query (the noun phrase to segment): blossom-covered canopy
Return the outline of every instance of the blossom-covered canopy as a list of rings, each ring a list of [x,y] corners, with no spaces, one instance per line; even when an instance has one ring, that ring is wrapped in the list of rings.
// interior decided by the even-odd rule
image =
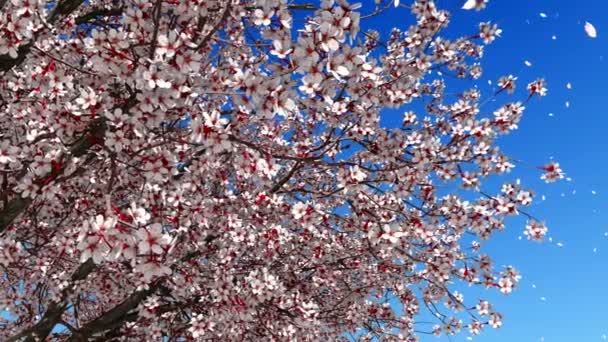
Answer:
[[[481,242],[504,227],[504,217],[522,213],[530,218],[525,235],[540,241],[548,229],[521,208],[531,204],[533,193],[518,183],[507,183],[495,195],[481,190],[485,178],[511,170],[516,163],[497,148],[495,138],[516,129],[528,99],[546,94],[544,80],[531,80],[528,98],[509,101],[517,79],[511,75],[500,78],[496,94],[483,94],[475,88],[451,94],[437,72],[458,78],[479,79],[484,46],[501,34],[496,25],[483,22],[473,34],[455,39],[442,38],[441,31],[449,24],[450,14],[428,1],[380,1],[362,6],[341,0],[310,3],[282,0],[3,0],[0,9],[0,311],[0,341],[57,339],[70,341],[109,340],[317,341],[348,338],[417,341],[420,333],[454,333],[466,326],[475,335],[487,325],[501,326],[501,315],[485,300],[466,300],[451,287],[456,282],[470,283],[510,293],[520,277],[512,267],[496,271],[489,256],[481,253]],[[384,35],[360,27],[369,16],[390,15],[395,6],[410,8],[411,22]],[[402,109],[401,124],[389,128],[379,122],[385,108]],[[557,162],[542,167],[547,182],[563,177]],[[437,326],[421,324],[418,318],[423,311],[436,317]],[[474,1],[468,6],[481,10],[487,1]],[[459,185],[470,192],[468,197],[455,190]],[[495,97],[505,104],[489,103]]]

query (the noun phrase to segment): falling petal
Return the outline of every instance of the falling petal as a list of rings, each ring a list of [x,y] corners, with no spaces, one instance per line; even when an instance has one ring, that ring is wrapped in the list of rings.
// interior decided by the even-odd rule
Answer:
[[[545,18],[547,18],[547,14],[546,14],[542,12],[538,15],[540,15],[540,17]]]
[[[475,8],[477,4],[477,0],[467,0],[463,6],[462,5],[462,9],[466,10],[470,10]]]
[[[532,63],[526,60],[525,62],[524,60],[524,64],[529,67],[533,66],[532,65]]]
[[[590,22],[586,22],[584,27],[585,31],[590,38],[596,38],[597,36],[597,31],[595,27]]]

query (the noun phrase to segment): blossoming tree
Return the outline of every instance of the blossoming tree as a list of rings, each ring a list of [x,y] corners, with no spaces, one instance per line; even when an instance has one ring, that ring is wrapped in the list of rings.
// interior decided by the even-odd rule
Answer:
[[[450,95],[437,71],[468,79],[480,78],[482,49],[501,33],[495,24],[483,23],[469,36],[452,40],[440,36],[451,16],[428,1],[378,1],[361,6],[341,0],[310,3],[282,0],[0,0],[0,311],[0,340],[214,340],[218,341],[372,339],[416,341],[421,333],[457,333],[462,327],[477,335],[486,325],[501,326],[501,316],[486,300],[466,300],[452,288],[454,284],[474,284],[510,293],[520,279],[514,268],[494,269],[490,257],[481,253],[481,242],[503,228],[505,217],[522,213],[530,218],[525,235],[539,241],[547,232],[546,226],[521,209],[532,201],[532,192],[509,182],[494,194],[482,190],[482,181],[492,175],[508,172],[515,164],[495,146],[495,138],[516,128],[527,101],[546,92],[543,79],[528,84],[529,97],[509,102],[517,78],[508,75],[498,81],[499,90],[489,97],[505,103],[489,110],[477,88]],[[412,10],[412,25],[386,35],[360,29],[367,17],[389,15],[396,5]],[[380,117],[385,107],[406,111],[396,127],[381,126]],[[558,164],[542,167],[547,182],[563,177]],[[418,317],[424,311],[436,317],[436,327],[420,325]],[[474,200],[445,189],[467,188]],[[414,112],[411,102],[423,103],[424,111]],[[482,10],[486,0],[470,5]]]

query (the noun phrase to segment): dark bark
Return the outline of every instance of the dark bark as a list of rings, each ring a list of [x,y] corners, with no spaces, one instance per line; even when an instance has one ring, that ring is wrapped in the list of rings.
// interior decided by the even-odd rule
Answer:
[[[87,341],[91,339],[102,340],[104,336],[115,336],[113,333],[117,331],[127,322],[134,321],[138,318],[138,314],[131,311],[134,309],[147,298],[158,290],[167,290],[163,286],[164,278],[160,278],[154,283],[150,285],[148,289],[135,292],[128,297],[115,307],[105,312],[100,316],[82,326],[81,328],[73,332],[68,341],[74,342]],[[174,267],[188,261],[201,255],[200,249],[185,254]],[[205,238],[205,242],[209,244],[219,237],[216,235],[212,235]]]
[[[83,2],[83,0],[64,0],[59,2],[49,15],[47,21],[52,24],[56,23],[59,20],[69,15],[77,9]]]
[[[89,322],[73,333],[71,337],[67,340],[72,342],[81,341],[88,341],[93,335],[111,330],[117,330],[126,322],[136,319],[137,315],[131,312],[134,309],[149,296],[156,291],[160,285],[160,281],[146,290],[138,291],[128,297],[123,302],[111,309],[92,321]]]
[[[108,9],[104,8],[95,9],[76,18],[75,21],[76,25],[79,25],[91,22],[93,20],[98,18],[103,17],[117,16],[122,14],[123,10],[122,8],[112,8]]]

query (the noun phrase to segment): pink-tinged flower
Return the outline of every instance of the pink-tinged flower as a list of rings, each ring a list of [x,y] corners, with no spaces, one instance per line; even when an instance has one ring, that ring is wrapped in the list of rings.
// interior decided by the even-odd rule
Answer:
[[[306,203],[300,202],[296,202],[298,203],[293,204],[291,212],[292,212],[293,217],[297,220],[303,217],[308,214],[309,210],[309,205]]]
[[[500,290],[503,294],[508,294],[512,292],[513,288],[515,285],[510,278],[501,278],[498,283]]]
[[[161,59],[164,54],[165,57],[170,58],[174,56],[177,50],[181,44],[179,38],[179,37],[175,31],[171,31],[168,36],[164,34],[160,34],[157,39],[158,45],[156,51],[157,56],[161,57]]]
[[[146,163],[147,170],[144,174],[146,178],[152,182],[162,183],[166,180],[166,176],[170,174],[168,167],[170,167],[160,159],[153,162]]]
[[[132,260],[136,258],[137,254],[137,248],[135,239],[131,235],[121,234],[116,242],[116,243],[112,252],[115,259],[122,257],[126,260]]]
[[[106,38],[108,42],[111,46],[121,48],[121,49],[125,49],[129,47],[128,36],[127,38],[127,33],[123,31],[118,31],[114,29],[110,29],[108,33]]]
[[[476,306],[477,312],[478,310],[479,315],[484,316],[490,315],[489,314],[492,308],[491,304],[487,301],[483,300],[480,300],[478,304]]]
[[[23,249],[21,243],[8,240],[0,239],[0,265],[7,266],[15,261],[15,260],[19,255]],[[0,298],[0,307],[6,307],[2,305]]]
[[[140,253],[145,254],[151,253],[158,254],[162,254],[163,250],[162,246],[169,244],[170,240],[170,236],[162,233],[162,225],[159,223],[155,223],[147,227],[139,229],[136,233],[139,240],[138,247]]]
[[[551,162],[546,165],[542,167],[539,168],[545,172],[541,177],[545,182],[550,183],[564,178],[564,174],[562,170],[557,162]]]
[[[317,47],[314,42],[312,38],[299,38],[293,52],[292,56],[291,56],[297,66],[299,66],[298,71],[303,72],[307,70],[314,65],[319,61],[320,57],[319,53],[317,51]]]
[[[200,54],[191,52],[192,51],[186,51],[186,52],[178,54],[176,58],[176,63],[180,69],[185,72],[190,72],[195,73],[199,71],[201,63],[202,56]]]
[[[256,9],[253,14],[253,23],[258,26],[266,26],[270,25],[272,21],[271,20],[274,15],[274,11],[272,10],[267,10],[265,11],[261,9]]]
[[[270,162],[265,159],[261,158],[257,160],[256,167],[256,168],[261,174],[263,177],[271,179],[280,171],[281,167],[281,166],[270,161]]]
[[[105,256],[110,250],[108,246],[102,240],[100,236],[86,236],[76,247],[83,252],[81,252],[80,262],[84,262],[90,258],[92,258],[95,264],[100,264],[104,260]]]
[[[542,241],[546,235],[548,231],[548,229],[545,225],[544,223],[532,220],[527,223],[526,228],[524,232],[528,239],[536,241]]]
[[[277,58],[284,59],[293,51],[293,49],[289,47],[291,43],[281,41],[279,40],[274,40],[273,43],[273,47],[270,52],[270,54],[277,56]]]
[[[198,314],[191,319],[191,325],[188,329],[193,339],[198,339],[204,337],[207,332],[213,332],[215,324],[212,320],[209,320],[207,316],[202,314]]]
[[[350,168],[349,172],[349,176],[352,182],[353,182],[357,183],[362,182],[367,178],[367,174],[361,170],[361,168],[357,165],[355,166]]]
[[[532,193],[528,191],[520,191],[517,196],[517,201],[522,205],[526,206],[532,203]]]
[[[108,217],[106,218],[102,215],[97,215],[94,219],[90,221],[90,231],[95,233],[104,234],[109,231],[113,229],[116,223],[116,218],[112,217]]]
[[[135,268],[135,270],[142,274],[145,281],[149,281],[156,277],[161,277],[167,275],[171,275],[172,271],[168,266],[163,265],[158,261],[154,259],[148,259],[146,262],[138,264]]]
[[[11,162],[15,162],[16,160],[16,156],[18,152],[19,151],[17,147],[13,146],[10,145],[10,140],[6,139],[3,139],[0,143],[0,164],[7,164]]]
[[[528,84],[527,89],[529,92],[530,96],[537,95],[542,97],[545,96],[547,92],[546,83],[544,79],[538,79]]]
[[[500,328],[502,325],[502,315],[496,312],[494,312],[490,314],[490,318],[489,323],[493,328]]]
[[[123,130],[118,130],[114,132],[108,132],[104,141],[105,146],[118,153],[120,153],[123,149],[126,144],[127,146],[127,141],[125,138],[124,134],[125,134]]]
[[[130,26],[132,26],[131,29],[135,29],[139,27],[144,27],[146,22],[144,18],[143,19],[144,15],[140,8],[132,7],[128,7],[125,12],[125,17],[124,21],[125,25]]]
[[[90,258],[97,264],[99,264],[107,258],[112,247],[111,242],[114,237],[110,236],[114,233],[114,227],[116,223],[116,219],[113,217],[106,218],[102,215],[98,215],[85,224],[77,246],[81,253],[80,259],[82,263]]]
[[[509,94],[513,93],[516,87],[516,83],[517,77],[513,76],[514,75],[510,75],[508,76],[504,76],[499,79],[497,84],[501,89],[506,90]]]
[[[130,208],[127,211],[131,216],[135,222],[141,225],[146,225],[149,220],[151,216],[144,208],[136,206],[136,204],[132,203]]]
[[[10,58],[15,59],[18,57],[18,50],[19,46],[17,42],[14,40],[10,38],[4,38],[0,37],[0,55],[8,55]]]
[[[405,235],[403,232],[398,230],[398,227],[392,227],[388,224],[384,224],[382,228],[381,240],[382,239],[387,241],[391,244],[397,244],[400,240],[401,237]]]
[[[39,188],[36,184],[32,183],[32,178],[30,177],[24,177],[21,183],[17,186],[17,190],[21,192],[21,197],[24,198],[34,198]]]
[[[497,37],[500,37],[502,30],[498,28],[496,24],[493,24],[489,22],[484,22],[486,23],[481,23],[479,27],[480,29],[480,36],[483,40],[485,44],[489,44],[493,42]]]
[[[80,105],[82,109],[86,109],[90,107],[94,107],[97,103],[97,101],[98,97],[93,89],[89,88],[85,89],[81,89],[80,93],[80,97],[76,99],[76,103]]]
[[[146,86],[147,84],[148,89],[153,89],[157,87],[160,88],[166,89],[171,87],[171,83],[165,79],[167,76],[159,70],[155,64],[152,64],[148,71],[144,71],[142,76],[144,81],[146,81]]]

